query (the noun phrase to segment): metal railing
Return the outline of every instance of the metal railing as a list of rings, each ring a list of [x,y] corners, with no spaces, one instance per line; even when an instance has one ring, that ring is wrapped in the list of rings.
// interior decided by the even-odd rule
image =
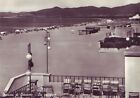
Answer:
[[[30,90],[30,85],[31,87],[31,92],[33,90],[34,91],[37,87],[37,81],[33,82],[31,80],[31,84],[29,83],[15,90],[16,91],[9,92],[10,94],[23,93],[21,92],[26,93],[32,93],[28,90]]]
[[[24,74],[23,72],[23,74],[16,76],[10,79],[5,89],[4,88],[4,93],[6,93],[16,90],[16,89],[21,87],[25,85],[25,83],[26,85],[28,81],[28,77],[25,72]]]

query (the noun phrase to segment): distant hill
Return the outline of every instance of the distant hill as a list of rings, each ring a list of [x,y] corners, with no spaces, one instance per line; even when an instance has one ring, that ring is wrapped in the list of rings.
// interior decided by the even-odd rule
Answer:
[[[126,17],[131,16],[137,13],[140,13],[140,3],[136,3],[138,4],[132,4],[124,6],[116,7],[112,8],[104,7],[100,7],[100,8],[92,6],[83,7],[73,8],[63,8],[55,7],[50,9],[46,9],[34,12],[31,12],[31,14],[39,16],[54,17],[70,18],[73,17],[71,18],[80,17],[105,17],[103,16],[107,17],[105,16],[109,17],[108,16],[112,17],[110,16],[115,17],[120,16],[124,17],[122,16]]]
[[[32,26],[45,25],[63,24],[62,23],[68,24],[88,21],[92,21],[95,18],[127,18],[134,15],[138,13],[140,14],[140,3],[136,3],[138,4],[133,4],[122,6],[112,8],[104,7],[99,7],[89,6],[85,7],[71,8],[64,8],[56,7],[48,9],[38,10],[40,11],[24,12],[17,13],[5,12],[0,12],[0,25],[4,25],[21,26],[27,26],[34,25]]]

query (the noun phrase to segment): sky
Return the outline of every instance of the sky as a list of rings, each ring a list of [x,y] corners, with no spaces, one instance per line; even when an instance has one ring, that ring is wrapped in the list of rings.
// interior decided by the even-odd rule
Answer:
[[[89,6],[104,7],[102,6],[107,7],[113,7],[125,5],[133,3],[137,3],[140,2],[140,0],[0,0],[0,12],[17,12],[28,11],[26,12],[31,11],[35,11],[43,9],[50,8],[57,6],[63,8],[67,8],[67,7],[71,8],[74,7]]]

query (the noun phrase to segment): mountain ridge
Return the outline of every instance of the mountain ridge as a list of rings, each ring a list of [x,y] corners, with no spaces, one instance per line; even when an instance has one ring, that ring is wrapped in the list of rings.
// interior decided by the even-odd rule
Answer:
[[[70,8],[64,8],[56,7],[47,9],[37,10],[39,11],[23,12],[18,13],[4,12],[0,12],[0,26],[30,26],[30,25],[34,26],[38,26],[55,25],[69,25],[77,23],[85,22],[89,22],[93,21],[98,18],[127,18],[131,17],[136,14],[140,14],[140,3],[136,3],[138,4],[130,4],[128,5],[111,8],[107,7],[102,7],[88,6],[84,7]]]
[[[67,8],[63,8],[57,7],[57,6],[52,8],[39,10],[38,11],[24,12],[15,13],[9,12],[0,12],[0,17],[5,17],[16,16],[20,17],[18,16],[24,16],[28,15],[37,16],[54,17],[63,17],[61,18],[66,17],[84,17],[101,16],[131,16],[135,14],[140,13],[140,3],[136,3],[138,4],[131,4],[123,6],[113,7],[114,8],[107,7],[103,7],[87,6],[83,7]]]
[[[59,17],[57,16],[62,17],[79,17],[77,16],[81,17],[85,17],[89,16],[87,17],[98,16],[103,16],[101,15],[106,16],[130,16],[134,15],[138,13],[140,13],[140,3],[136,3],[138,4],[131,4],[123,6],[116,7],[112,8],[106,7],[102,7],[88,6],[84,7],[70,8],[64,8],[56,7],[48,9],[38,10],[40,11],[31,12],[31,14],[36,15],[42,15],[50,17],[55,17],[55,16]]]

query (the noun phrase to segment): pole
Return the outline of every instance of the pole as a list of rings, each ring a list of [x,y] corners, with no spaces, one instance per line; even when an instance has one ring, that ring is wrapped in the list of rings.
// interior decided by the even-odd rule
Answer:
[[[33,66],[32,59],[32,58],[28,60],[28,70],[31,72],[31,67]],[[29,92],[31,95],[31,73],[29,75]],[[29,43],[27,47],[28,47],[28,52],[32,57],[31,48],[31,43]]]
[[[48,37],[50,36],[48,31],[46,31],[46,35],[45,39],[46,43],[46,68],[47,66],[46,72],[49,73],[49,69],[48,64],[49,64],[48,57],[48,52],[49,42]]]
[[[49,32],[46,30],[45,29],[46,33],[45,38],[44,37],[45,44],[43,45],[46,45],[46,73],[49,73],[49,59],[48,61],[49,57],[48,58],[49,54],[50,44],[50,32]]]
[[[29,58],[28,61],[28,70],[31,71],[31,67],[33,67],[34,63],[33,65],[32,59],[31,46],[31,43],[29,43],[28,46],[28,54],[30,54],[31,56],[30,60]]]
[[[29,76],[29,89],[30,91],[29,91],[31,95],[31,74]]]
[[[48,72],[48,34],[47,33],[49,32],[46,32],[46,57],[47,69],[47,74]]]
[[[28,46],[28,53],[32,54],[31,53],[31,43],[29,43]]]

